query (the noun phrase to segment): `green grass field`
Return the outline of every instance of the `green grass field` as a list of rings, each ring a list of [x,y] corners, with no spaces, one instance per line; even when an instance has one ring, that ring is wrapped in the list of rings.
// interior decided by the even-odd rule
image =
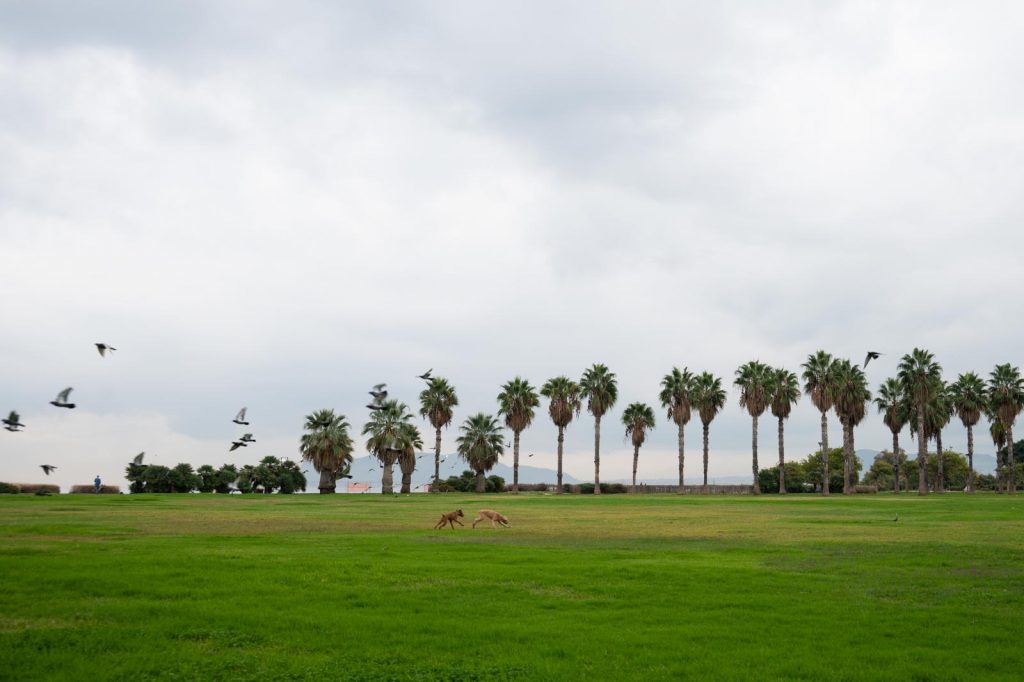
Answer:
[[[951,494],[920,499],[915,496],[711,498],[664,496],[292,496],[0,496],[0,679],[448,680],[523,679],[1022,679],[1024,670],[1024,497]],[[496,506],[511,518],[512,529],[469,528],[477,508]],[[466,528],[430,530],[441,511],[463,507]]]

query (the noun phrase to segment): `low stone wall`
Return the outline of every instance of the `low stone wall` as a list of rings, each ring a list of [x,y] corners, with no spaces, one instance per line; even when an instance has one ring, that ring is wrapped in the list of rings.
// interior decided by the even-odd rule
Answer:
[[[685,485],[683,494],[700,494],[704,495],[721,494],[752,494],[752,485]],[[637,494],[644,493],[674,494],[678,492],[678,485],[637,485]],[[557,485],[553,484],[519,484],[520,492],[543,492],[556,493]],[[580,485],[564,485],[567,493],[580,494]],[[626,487],[627,493],[631,492],[631,488],[627,483]]]

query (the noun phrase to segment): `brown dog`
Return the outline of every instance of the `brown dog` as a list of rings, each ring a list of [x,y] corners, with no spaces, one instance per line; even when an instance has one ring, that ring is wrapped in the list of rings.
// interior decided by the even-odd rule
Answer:
[[[497,511],[485,509],[486,510],[480,510],[479,514],[472,524],[472,527],[475,528],[476,524],[486,519],[490,521],[492,528],[495,528],[495,521],[504,527],[509,527],[509,519]]]
[[[446,523],[450,525],[451,529],[454,529],[454,523],[459,523],[460,526],[465,526],[457,518],[465,516],[460,508],[455,511],[443,514],[442,515],[439,521],[434,527],[436,529],[442,528]]]

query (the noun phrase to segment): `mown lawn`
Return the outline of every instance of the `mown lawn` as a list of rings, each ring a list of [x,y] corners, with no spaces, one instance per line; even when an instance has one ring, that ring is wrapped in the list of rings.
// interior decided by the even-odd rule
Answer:
[[[0,496],[0,679],[248,680],[705,679],[1024,679],[1024,497],[951,494],[920,499],[914,496],[712,498],[663,496],[289,496]],[[495,506],[511,517],[512,529],[469,528],[477,508]],[[430,530],[441,510],[464,508],[466,528]]]

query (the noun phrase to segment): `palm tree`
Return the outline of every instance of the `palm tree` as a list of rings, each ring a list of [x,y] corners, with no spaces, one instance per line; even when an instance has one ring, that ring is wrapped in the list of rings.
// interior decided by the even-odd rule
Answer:
[[[834,407],[843,427],[844,437],[844,479],[843,494],[852,494],[855,483],[856,469],[854,458],[854,427],[864,419],[866,412],[866,405],[871,399],[871,394],[867,387],[867,379],[862,369],[848,360],[842,359],[833,362],[833,399]]]
[[[811,398],[812,402],[821,413],[821,450],[823,454],[822,461],[822,495],[829,496],[828,445],[828,433],[827,412],[833,407],[832,388],[832,369],[833,357],[822,349],[815,353],[808,356],[807,361],[801,365],[803,369],[804,390]]]
[[[757,446],[758,442],[758,418],[768,407],[771,401],[770,389],[773,370],[767,365],[755,360],[740,366],[736,371],[734,385],[740,388],[739,403],[741,407],[746,408],[752,419],[752,444],[753,494],[759,494]]]
[[[691,390],[694,377],[685,367],[682,371],[674,367],[671,372],[663,377],[659,396],[662,406],[667,408],[667,417],[675,422],[678,428],[679,494],[684,493],[684,453],[685,447],[684,428],[691,417]]]
[[[772,371],[770,385],[770,405],[772,413],[778,420],[779,487],[779,494],[785,494],[784,422],[790,416],[792,408],[799,400],[801,392],[797,375],[789,370],[779,368]]]
[[[726,405],[726,393],[722,386],[721,379],[705,371],[694,378],[691,394],[692,406],[697,410],[702,422],[703,430],[703,485],[707,487],[708,473],[709,435],[709,426],[717,414]]]
[[[575,415],[579,414],[581,407],[580,387],[575,382],[565,376],[559,376],[548,380],[540,389],[541,395],[549,399],[549,414],[558,431],[557,448],[557,493],[562,494],[564,431]]]
[[[441,437],[441,429],[450,425],[453,417],[453,408],[458,405],[458,399],[454,388],[444,377],[432,377],[428,382],[427,388],[420,393],[420,415],[428,419],[435,430],[436,435],[435,444],[435,463],[434,480],[435,486],[440,479]]]
[[[944,381],[940,381],[935,395],[930,402],[929,413],[926,418],[929,430],[936,443],[937,457],[937,471],[936,492],[944,493],[944,461],[942,439],[942,430],[949,422],[954,414],[954,409],[949,387]]]
[[[382,480],[381,484],[382,494],[393,494],[393,466],[400,456],[410,448],[422,447],[422,440],[418,430],[411,421],[415,416],[407,411],[409,406],[396,400],[388,400],[383,403],[382,409],[375,410],[362,430],[362,435],[369,435],[366,445],[367,450],[379,460],[382,470]]]
[[[973,462],[974,447],[973,436],[973,427],[977,424],[986,405],[986,394],[984,381],[976,374],[972,372],[959,375],[957,381],[952,384],[950,389],[952,405],[957,414],[967,431],[967,442],[969,469],[968,484],[968,492],[974,493],[975,477]]]
[[[504,436],[502,432],[502,428],[495,417],[479,413],[468,418],[460,428],[462,434],[457,439],[458,453],[476,473],[476,492],[482,494],[485,490],[485,473],[493,467],[503,453]]]
[[[894,492],[898,494],[900,490],[899,483],[900,479],[899,440],[899,434],[905,424],[907,416],[907,405],[902,386],[896,378],[888,378],[881,385],[874,401],[878,411],[883,415],[883,422],[890,429],[893,439],[894,481]]]
[[[651,407],[643,403],[635,402],[627,406],[622,415],[622,422],[625,427],[626,437],[631,439],[634,449],[632,477],[632,491],[636,493],[636,476],[639,452],[640,447],[644,443],[647,432],[655,427],[655,416]]]
[[[335,493],[337,474],[352,462],[353,443],[348,431],[349,425],[343,415],[336,415],[332,409],[323,409],[306,416],[305,431],[300,440],[300,453],[303,460],[311,463],[313,467],[320,475],[319,490],[321,494]]]
[[[411,443],[408,445],[398,454],[397,459],[402,475],[402,479],[400,492],[406,494],[411,493],[411,485],[412,475],[415,469],[417,460],[416,453],[422,450],[423,446],[423,442],[418,429],[412,425],[405,425],[411,427],[414,432]]]
[[[513,431],[513,452],[514,456],[512,493],[518,493],[520,438],[521,431],[530,426],[535,414],[535,409],[540,403],[538,394],[532,385],[526,380],[518,377],[504,384],[498,398],[499,407],[498,414],[504,417],[506,426]]]
[[[988,399],[992,409],[997,416],[1005,431],[1007,474],[1007,492],[1014,495],[1016,487],[1015,475],[1013,427],[1016,417],[1024,407],[1024,379],[1022,379],[1018,368],[1007,363],[996,366],[990,374],[988,385]]]
[[[927,450],[925,420],[926,405],[935,392],[938,384],[941,380],[941,366],[934,360],[934,356],[926,350],[915,348],[910,354],[904,355],[899,364],[897,376],[905,394],[916,410],[916,431],[918,435],[918,454],[919,482],[918,495],[927,495],[926,469]]]
[[[580,384],[581,397],[587,397],[587,409],[594,416],[595,422],[594,431],[595,473],[594,494],[600,494],[600,425],[601,417],[615,404],[617,397],[617,382],[615,374],[609,371],[605,365],[597,363],[584,371]]]

